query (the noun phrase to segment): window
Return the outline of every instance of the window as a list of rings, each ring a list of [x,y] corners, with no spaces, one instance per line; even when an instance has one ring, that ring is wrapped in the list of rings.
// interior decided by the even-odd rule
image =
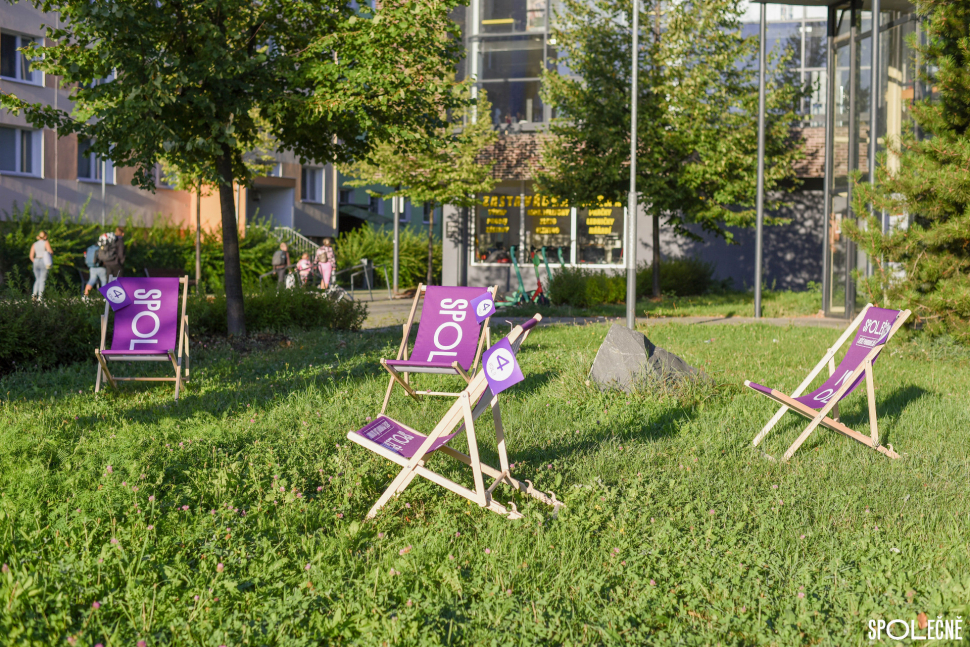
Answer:
[[[43,72],[31,69],[32,60],[18,50],[27,46],[34,42],[33,38],[25,36],[20,36],[2,32],[0,36],[0,77],[41,85],[43,81]]]
[[[0,172],[40,176],[41,172],[42,150],[42,131],[36,131],[4,127],[0,127]]]
[[[267,165],[266,176],[271,177],[282,177],[282,164],[278,162],[271,162]]]
[[[546,27],[546,4],[544,0],[483,0],[480,6],[480,21],[482,33],[502,33],[541,30]]]
[[[113,166],[111,160],[104,160],[91,150],[92,140],[79,140],[78,147],[77,176],[79,181],[84,181],[101,182],[103,176],[105,184],[114,184],[114,179]]]
[[[156,167],[156,187],[171,189],[177,184],[177,177],[174,171],[166,172],[162,165],[158,164]]]
[[[492,104],[492,121],[495,126],[509,126],[522,123],[540,122],[544,121],[543,110],[543,105],[540,94],[541,81],[533,81],[487,82],[480,84],[487,92],[488,99]]]
[[[403,197],[398,199],[399,201],[399,223],[406,223],[410,222],[412,206],[409,200]]]
[[[430,204],[425,204],[421,207],[423,216],[422,220],[423,224],[430,224],[430,217],[432,209]]]
[[[301,185],[301,200],[307,202],[320,203],[324,203],[324,192],[323,187],[324,183],[323,176],[323,168],[305,167],[302,168]]]
[[[339,194],[339,198],[340,204],[351,204],[352,196],[352,189],[340,189]]]
[[[369,196],[369,211],[379,215],[383,214],[382,213],[383,201],[380,197],[374,196]]]

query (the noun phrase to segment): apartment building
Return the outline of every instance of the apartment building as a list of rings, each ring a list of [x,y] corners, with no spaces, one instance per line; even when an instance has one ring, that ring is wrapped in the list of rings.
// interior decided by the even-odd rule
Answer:
[[[132,186],[133,169],[118,167],[88,151],[90,144],[73,135],[61,137],[54,131],[33,129],[24,118],[0,109],[0,220],[29,203],[38,211],[78,216],[94,222],[131,219],[136,224],[149,225],[160,219],[194,229],[197,198],[200,202],[203,228],[210,229],[222,226],[217,193],[213,192],[200,196],[168,186],[160,169],[156,169],[156,189],[154,193]],[[242,230],[256,219],[267,219],[275,226],[290,227],[313,239],[337,234],[338,187],[334,168],[329,165],[303,165],[290,153],[279,154],[250,188],[236,187],[237,217]],[[56,25],[59,17],[36,10],[29,2],[0,3],[0,88],[27,101],[43,103],[62,109],[71,109],[70,89],[63,87],[59,80],[32,68],[31,63],[18,49],[32,42],[44,42],[44,24]]]

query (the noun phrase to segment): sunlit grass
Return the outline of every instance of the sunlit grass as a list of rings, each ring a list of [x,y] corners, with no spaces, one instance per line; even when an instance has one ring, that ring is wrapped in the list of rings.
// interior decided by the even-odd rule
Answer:
[[[193,381],[177,406],[167,385],[130,385],[93,397],[94,364],[0,379],[0,588],[2,632],[10,643],[95,645],[176,644],[222,645],[411,644],[864,644],[869,619],[970,616],[970,501],[965,493],[970,472],[970,360],[961,348],[899,339],[875,365],[881,435],[904,456],[895,462],[831,432],[819,429],[787,465],[766,460],[749,442],[773,411],[770,402],[740,387],[745,377],[790,391],[838,334],[830,330],[756,326],[706,327],[657,324],[640,328],[655,342],[703,369],[713,380],[670,392],[602,393],[586,384],[587,372],[607,326],[541,327],[525,342],[519,357],[527,380],[500,396],[514,472],[568,503],[555,520],[540,503],[515,499],[527,518],[509,522],[419,478],[373,522],[361,521],[397,469],[344,439],[379,410],[386,384],[376,359],[393,355],[399,340],[388,334],[308,333],[243,357],[224,345],[193,349]],[[389,413],[427,432],[450,403],[440,399],[411,402],[397,390]],[[806,423],[790,414],[766,440],[764,451],[780,455]],[[855,393],[841,410],[844,422],[867,433],[864,399]],[[484,460],[496,465],[491,419],[482,417],[478,433]],[[470,485],[470,473],[443,455],[430,464],[450,477]],[[419,387],[455,386],[444,378],[417,377]]]

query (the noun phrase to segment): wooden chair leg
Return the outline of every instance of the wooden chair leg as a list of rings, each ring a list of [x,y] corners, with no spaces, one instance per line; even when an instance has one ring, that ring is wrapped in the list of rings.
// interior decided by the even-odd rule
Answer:
[[[788,410],[788,407],[783,405],[769,421],[761,431],[757,434],[752,443],[752,447],[757,447],[769,432],[780,420]]]
[[[876,403],[875,399],[873,373],[871,362],[866,364],[865,373],[866,377],[867,395],[871,436],[872,444],[877,447],[879,444],[879,437],[877,423]]]

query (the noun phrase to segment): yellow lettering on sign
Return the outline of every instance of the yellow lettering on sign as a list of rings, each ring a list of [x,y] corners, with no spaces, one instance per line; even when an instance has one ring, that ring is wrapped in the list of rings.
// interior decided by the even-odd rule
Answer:
[[[491,225],[508,225],[508,218],[486,218],[486,224]]]
[[[539,225],[551,225],[555,226],[558,222],[556,218],[548,218],[544,217],[539,219]]]
[[[615,220],[614,218],[586,218],[586,225],[607,225],[612,226]]]
[[[527,210],[527,214],[530,216],[545,216],[564,217],[569,215],[569,209],[553,208],[536,208]]]
[[[611,227],[589,227],[588,233],[591,235],[603,235],[612,233]]]
[[[560,227],[536,227],[536,234],[542,235],[545,234],[560,234]]]
[[[591,216],[608,216],[612,215],[612,208],[600,208],[598,209],[590,209],[588,213]]]
[[[491,227],[486,227],[486,233],[505,233],[509,231],[509,226],[500,227],[502,226],[493,226]]]
[[[501,216],[506,215],[507,211],[508,210],[502,209],[494,209],[490,208],[489,210],[488,208],[488,215],[493,216]]]

